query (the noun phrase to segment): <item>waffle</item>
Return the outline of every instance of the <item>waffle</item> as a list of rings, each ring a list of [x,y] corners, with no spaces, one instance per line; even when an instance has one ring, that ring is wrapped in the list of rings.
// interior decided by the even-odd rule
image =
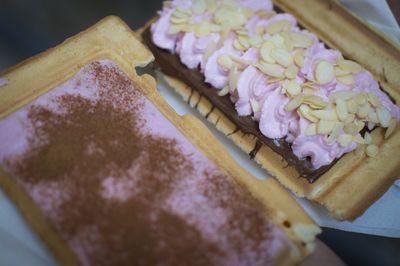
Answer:
[[[126,76],[125,81],[132,85],[145,100],[154,106],[152,113],[157,113],[166,118],[183,137],[191,145],[204,157],[219,169],[223,175],[229,177],[230,184],[256,202],[260,212],[276,226],[282,230],[289,240],[288,248],[278,258],[275,262],[280,265],[289,265],[297,263],[313,250],[315,237],[320,231],[319,227],[313,222],[285,189],[280,186],[274,179],[257,180],[237,165],[225,150],[222,144],[218,142],[201,122],[191,116],[178,116],[161,97],[156,89],[156,82],[152,77],[146,74],[139,76],[134,68],[144,66],[153,60],[153,56],[137,38],[127,25],[116,17],[107,17],[85,31],[68,39],[58,46],[25,61],[11,68],[0,75],[6,81],[0,91],[0,124],[26,106],[60,86],[69,82],[80,73],[86,73],[88,66],[92,66],[96,74],[100,60],[112,61]],[[36,181],[20,172],[25,167],[13,168],[3,161],[3,165],[0,169],[0,185],[20,210],[27,221],[47,245],[61,265],[98,264],[110,263],[106,259],[116,259],[113,263],[121,263],[118,258],[136,253],[135,251],[116,248],[119,242],[114,237],[102,253],[88,258],[86,254],[102,242],[87,236],[81,239],[71,240],[71,232],[75,232],[79,229],[74,222],[68,224],[67,229],[55,218],[47,213],[45,204],[41,204],[37,197],[46,201],[46,192],[51,196],[53,183],[46,184],[43,193],[33,194],[30,186],[46,181],[39,177]],[[85,182],[84,175],[77,180],[83,185],[74,187],[84,191],[78,197],[86,197],[90,193],[84,189],[91,186],[91,181]],[[73,207],[71,214],[78,215],[85,210],[89,212],[92,208],[82,210],[79,204]],[[5,132],[11,128],[2,127],[4,139],[19,132]],[[76,243],[86,245],[87,241],[93,241],[94,245],[81,246],[77,252]],[[52,155],[57,156],[70,148],[65,146]],[[95,225],[107,226],[107,222],[97,219]],[[83,217],[88,219],[98,213],[85,213]],[[115,84],[117,98],[125,93],[118,91],[119,86]],[[70,209],[61,207],[56,209],[60,214]],[[100,71],[99,75],[108,83],[109,79]],[[145,246],[146,242],[142,238],[137,247]],[[46,157],[39,157],[38,164],[47,159],[52,160]],[[56,171],[55,167],[64,167],[63,164],[48,168]],[[163,261],[161,257],[155,257],[155,261]],[[66,179],[65,187],[72,185]],[[105,254],[111,253],[103,260],[101,256]],[[124,231],[125,237],[129,238],[129,232]],[[176,235],[176,239],[184,236],[184,232],[180,235]],[[104,124],[106,135],[109,128]],[[68,132],[70,126],[66,126],[64,131]],[[240,203],[231,201],[232,206]],[[93,123],[95,128],[100,123]],[[1,145],[7,147],[6,141]],[[114,134],[112,126],[110,133]],[[57,202],[50,197],[51,202]],[[48,178],[53,178],[50,173]],[[45,119],[40,121],[47,123]],[[175,145],[169,141],[169,145]],[[125,156],[131,156],[128,152]]]

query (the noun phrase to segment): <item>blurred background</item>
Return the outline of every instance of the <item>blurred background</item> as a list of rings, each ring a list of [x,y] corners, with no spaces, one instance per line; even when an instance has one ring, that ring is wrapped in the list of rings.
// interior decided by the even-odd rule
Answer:
[[[162,0],[87,0],[83,1],[79,0],[60,1],[54,0],[0,0],[0,71],[36,54],[56,45],[65,39],[83,30],[104,17],[111,14],[119,16],[133,29],[139,28],[157,12],[162,6]],[[336,252],[346,264],[353,265],[400,265],[400,239],[387,238],[347,232],[324,228],[320,239]],[[389,0],[388,3],[391,7],[394,14],[400,17],[400,0]]]

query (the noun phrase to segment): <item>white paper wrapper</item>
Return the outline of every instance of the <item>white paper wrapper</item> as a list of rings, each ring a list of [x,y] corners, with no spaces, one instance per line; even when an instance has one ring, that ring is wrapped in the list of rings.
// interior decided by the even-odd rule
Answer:
[[[58,265],[51,254],[29,227],[16,208],[0,189],[0,265],[29,265],[33,266]],[[325,209],[304,199],[298,199],[299,202],[316,222],[321,226],[334,228],[347,231],[393,237],[400,237],[400,179],[391,188],[360,217],[352,222],[338,222],[329,217]],[[347,0],[342,0],[343,4],[353,12],[384,33],[394,41],[400,44],[400,29],[388,6],[386,1],[364,0],[355,1]],[[196,116],[206,124],[217,138],[225,145],[230,153],[242,167],[258,178],[264,178],[268,177],[265,171],[263,170],[244,153],[219,132],[195,111],[182,101],[180,97],[171,90],[160,79],[159,88],[160,92],[179,114],[192,114]]]

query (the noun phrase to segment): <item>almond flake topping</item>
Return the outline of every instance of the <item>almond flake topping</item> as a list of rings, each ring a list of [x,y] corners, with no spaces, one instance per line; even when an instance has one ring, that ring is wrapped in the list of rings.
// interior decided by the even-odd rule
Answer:
[[[333,65],[326,61],[320,61],[317,65],[315,71],[315,75],[316,81],[320,84],[326,84],[332,81],[334,78],[335,77]]]
[[[230,90],[229,86],[224,87],[222,90],[221,89],[218,93],[219,96],[223,96],[227,95],[230,91]]]
[[[226,69],[231,69],[233,65],[233,62],[230,56],[228,55],[220,55],[217,60],[218,64]]]
[[[292,44],[294,47],[303,48],[307,48],[311,46],[312,44],[312,40],[306,35],[302,33],[292,32],[290,32],[290,36],[292,43]]]
[[[376,111],[379,121],[382,127],[386,128],[389,127],[391,119],[391,115],[389,111],[384,107],[378,107]]]
[[[292,26],[289,20],[280,20],[273,22],[266,26],[266,32],[270,34],[271,35],[278,33],[282,31],[288,31],[290,30]]]
[[[345,147],[347,147],[353,140],[353,136],[348,134],[343,134],[338,137],[337,142],[338,142],[340,146]]]
[[[336,112],[333,110],[313,110],[312,109],[311,114],[320,119],[332,121],[337,121],[338,119]]]
[[[328,135],[327,134],[331,133],[336,123],[333,121],[323,120],[318,121],[317,132],[320,134]]]
[[[285,67],[288,67],[293,64],[293,59],[289,52],[288,53],[285,49],[275,48],[271,50],[271,57],[279,64]]]
[[[304,99],[304,95],[300,94],[298,95],[297,95],[292,99],[289,102],[285,107],[285,111],[290,112],[298,108],[302,103]]]
[[[371,144],[367,146],[366,150],[366,154],[370,157],[374,157],[378,154],[379,150],[377,146],[372,144]]]
[[[385,134],[385,139],[389,138],[393,133],[395,130],[397,125],[397,121],[393,118],[392,118],[389,124],[389,127],[386,129]]]
[[[343,70],[349,73],[355,74],[361,71],[362,69],[362,68],[359,64],[355,62],[350,60],[341,59],[337,61],[337,65]]]
[[[301,92],[301,87],[298,83],[294,81],[291,81],[287,80],[283,85],[283,86],[290,96],[294,96],[300,94]]]
[[[284,69],[280,66],[276,64],[262,63],[260,63],[255,66],[265,74],[272,77],[277,77],[279,78],[284,76]]]
[[[313,123],[312,123],[308,125],[306,129],[305,134],[308,136],[316,135],[317,133],[317,124]]]

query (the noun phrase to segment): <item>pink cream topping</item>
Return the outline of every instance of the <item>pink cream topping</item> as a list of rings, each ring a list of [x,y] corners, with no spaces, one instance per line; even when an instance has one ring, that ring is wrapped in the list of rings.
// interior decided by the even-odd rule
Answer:
[[[376,127],[386,128],[385,137],[389,137],[400,118],[400,110],[379,87],[369,72],[353,61],[344,59],[340,52],[326,47],[313,33],[300,29],[295,18],[289,14],[276,14],[272,9],[272,1],[239,0],[235,1],[197,0],[166,2],[160,18],[151,28],[153,41],[157,46],[178,54],[183,64],[192,69],[199,67],[206,81],[218,90],[221,96],[229,94],[240,116],[251,115],[259,124],[260,131],[268,138],[283,138],[291,144],[294,154],[301,159],[309,157],[315,169],[329,164],[334,160],[364,144],[368,145],[366,151],[368,156],[376,156],[379,148],[372,142],[369,132],[362,135],[361,131],[365,128],[371,130]]]

